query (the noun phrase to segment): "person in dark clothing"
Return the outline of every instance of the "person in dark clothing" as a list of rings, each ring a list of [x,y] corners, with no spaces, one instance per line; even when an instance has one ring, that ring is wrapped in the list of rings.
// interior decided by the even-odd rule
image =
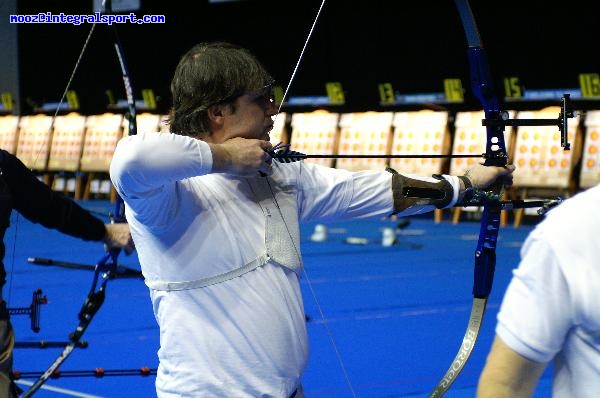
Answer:
[[[12,397],[17,395],[16,386],[10,381],[10,373],[12,369],[14,340],[14,334],[10,321],[7,307],[2,295],[2,289],[6,281],[6,272],[3,261],[5,254],[4,236],[10,225],[10,219],[13,209],[32,222],[38,223],[47,228],[57,230],[65,234],[87,241],[103,242],[107,248],[122,248],[128,255],[135,249],[129,230],[128,224],[122,223],[106,224],[69,198],[52,190],[42,182],[15,156],[4,150],[0,149],[0,397]]]

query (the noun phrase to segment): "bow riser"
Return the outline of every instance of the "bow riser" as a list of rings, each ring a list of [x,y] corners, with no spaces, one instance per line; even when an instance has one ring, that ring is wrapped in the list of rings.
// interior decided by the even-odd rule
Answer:
[[[501,216],[501,210],[499,206],[493,205],[486,205],[483,210],[479,238],[475,255],[474,273],[473,294],[474,298],[487,298],[491,292],[496,262],[496,248]]]
[[[491,292],[496,262],[496,248],[501,218],[501,207],[493,200],[484,204],[478,241],[475,256],[473,294],[474,298],[487,298]],[[484,49],[480,46],[470,46],[468,50],[468,59],[470,67],[473,93],[480,101],[484,109],[485,119],[490,120],[496,120],[502,118],[504,114],[499,109],[499,102],[493,86],[487,55]],[[504,125],[486,125],[486,147],[485,152],[487,156],[483,164],[487,166],[506,166],[508,159],[504,135]],[[498,183],[491,188],[492,192],[499,197],[502,190],[502,184]]]

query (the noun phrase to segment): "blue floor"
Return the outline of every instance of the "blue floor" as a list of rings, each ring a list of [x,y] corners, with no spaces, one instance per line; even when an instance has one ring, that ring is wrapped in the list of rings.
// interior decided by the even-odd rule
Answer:
[[[464,221],[456,225],[449,223],[449,212],[441,224],[435,224],[432,217],[412,218],[409,225],[398,233],[399,244],[384,248],[380,243],[383,227],[396,227],[395,221],[379,220],[327,224],[328,238],[323,242],[310,242],[315,223],[303,224],[302,229],[306,273],[302,280],[311,344],[311,357],[303,382],[308,397],[346,398],[355,396],[367,398],[426,397],[446,371],[461,343],[471,307],[473,255],[480,224],[475,221]],[[41,329],[39,333],[31,332],[29,316],[23,315],[12,316],[18,342],[65,341],[78,323],[77,315],[91,286],[93,271],[34,265],[27,261],[28,257],[46,258],[61,262],[93,264],[103,256],[103,250],[100,244],[81,241],[41,227],[13,214],[13,223],[6,235],[7,251],[5,262],[9,277],[3,293],[11,308],[29,306],[33,292],[40,287],[49,300],[41,309]],[[105,301],[82,338],[90,346],[75,350],[60,369],[65,373],[103,368],[108,372],[157,367],[158,329],[153,317],[147,289],[140,278],[115,278],[108,282]],[[497,253],[498,261],[494,285],[478,342],[469,362],[445,397],[474,397],[476,383],[492,340],[496,313],[513,268],[517,265],[520,246],[533,225],[529,224],[519,228],[505,227],[501,230]],[[62,377],[50,380],[35,397],[154,397],[154,376],[123,375],[102,377]],[[14,369],[24,372],[44,371],[62,350],[56,348],[16,348]],[[112,208],[106,201],[81,202],[88,209],[107,215]],[[534,397],[550,396],[549,371],[546,371]],[[120,256],[121,264],[139,271],[137,255]],[[367,244],[355,245],[345,243],[347,237],[366,238]],[[24,389],[33,379],[22,378],[19,383]]]

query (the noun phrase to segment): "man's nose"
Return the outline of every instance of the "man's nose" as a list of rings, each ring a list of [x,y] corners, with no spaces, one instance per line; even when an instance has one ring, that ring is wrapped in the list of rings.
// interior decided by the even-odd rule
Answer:
[[[265,114],[269,117],[277,115],[279,113],[279,109],[278,104],[274,101],[269,101],[265,110]]]

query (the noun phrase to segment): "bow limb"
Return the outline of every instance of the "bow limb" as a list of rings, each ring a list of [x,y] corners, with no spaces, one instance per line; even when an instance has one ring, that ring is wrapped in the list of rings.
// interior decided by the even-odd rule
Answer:
[[[79,346],[81,338],[95,315],[102,305],[104,301],[107,282],[116,271],[118,263],[118,258],[121,248],[108,248],[106,252],[96,265],[92,284],[87,297],[78,315],[79,323],[75,330],[69,336],[69,341],[57,358],[21,396],[21,398],[31,397],[34,393],[40,389],[69,356],[75,348]],[[119,39],[115,25],[108,25],[114,32],[114,45],[122,73],[128,105],[129,135],[133,135],[137,133],[135,103],[132,86],[122,46]],[[124,207],[124,203],[121,197],[117,194],[114,212],[111,216],[111,222],[126,222]],[[65,89],[63,93],[67,92],[95,27],[96,22],[94,22]],[[102,7],[110,13],[110,0],[103,0]],[[60,101],[64,101],[65,93]],[[57,109],[55,117],[59,110]]]
[[[496,247],[500,223],[501,207],[499,201],[502,188],[502,184],[496,184],[492,189],[491,195],[484,202],[479,237],[475,254],[473,294],[473,303],[468,326],[459,350],[448,370],[441,380],[428,397],[442,397],[459,375],[470,356],[478,337],[485,311],[488,297],[492,287],[496,261]],[[460,15],[468,43],[468,58],[473,92],[483,106],[486,120],[497,120],[503,118],[503,114],[499,109],[499,101],[494,90],[487,57],[468,0],[454,0]],[[504,125],[500,124],[486,126],[486,158],[484,162],[484,166],[505,166],[508,159],[504,137]]]

